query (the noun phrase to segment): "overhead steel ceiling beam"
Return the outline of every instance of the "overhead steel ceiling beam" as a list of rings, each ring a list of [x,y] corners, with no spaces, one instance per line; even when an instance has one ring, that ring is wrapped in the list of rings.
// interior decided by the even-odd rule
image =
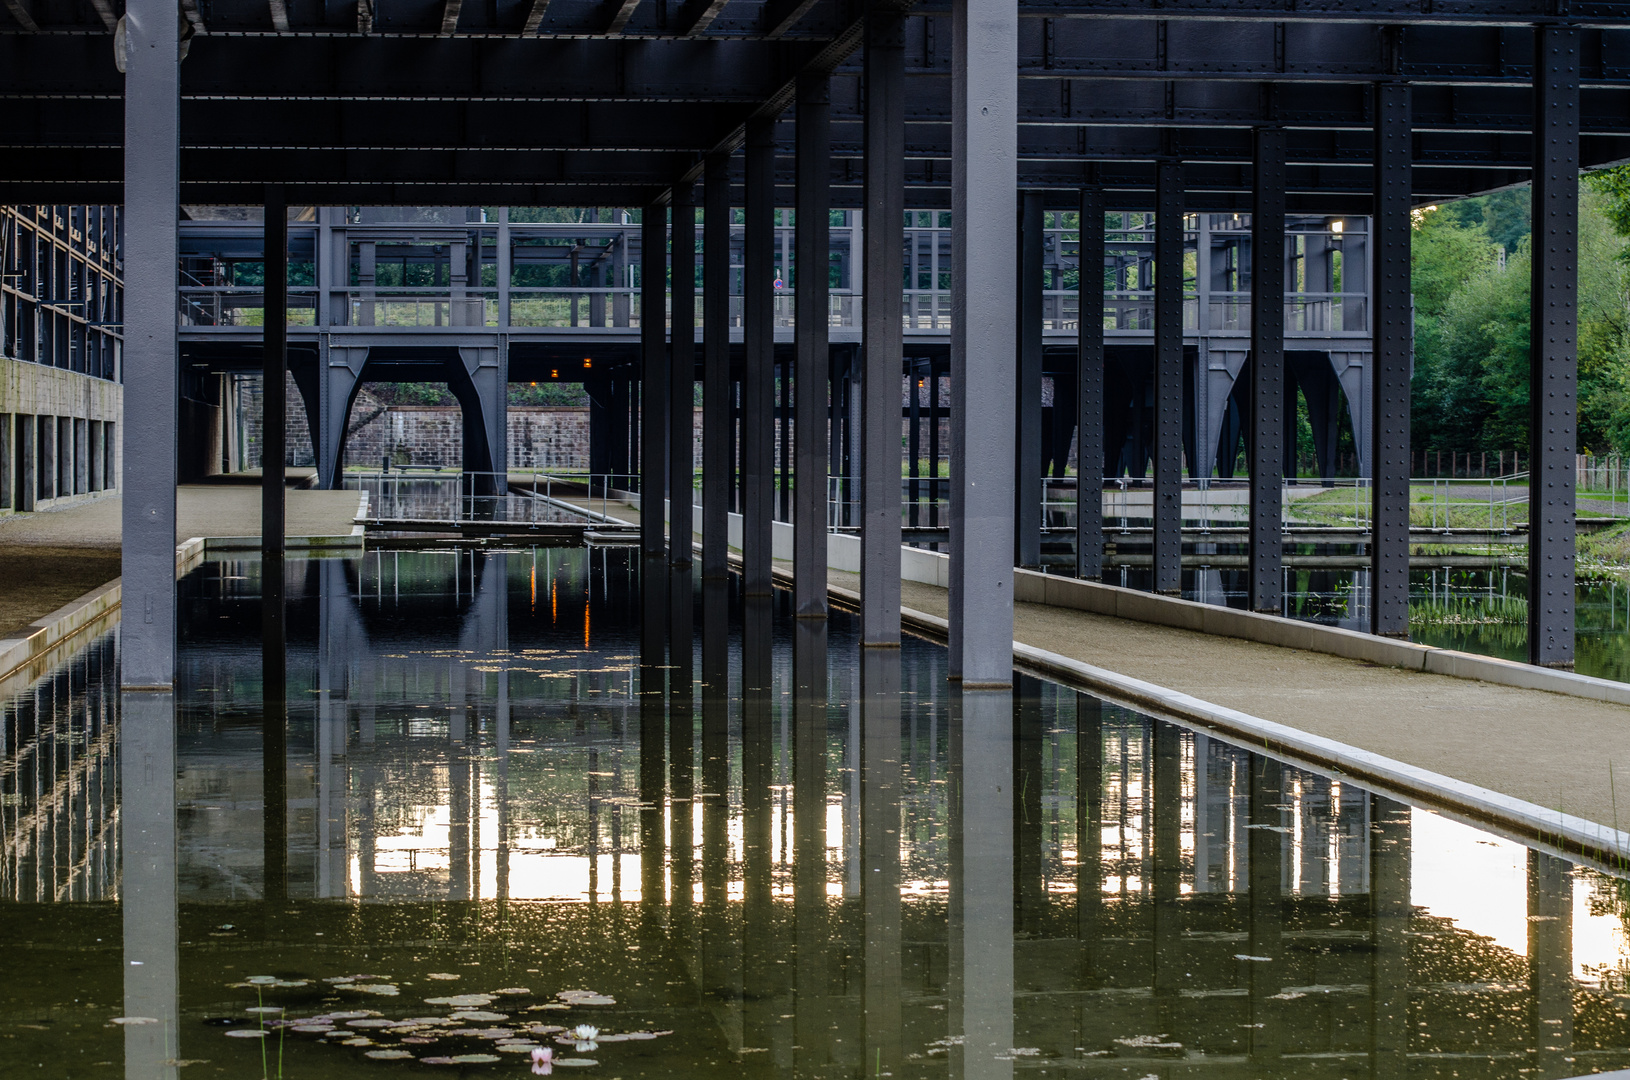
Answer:
[[[797,24],[814,8],[818,0],[768,0],[763,7],[759,23],[760,32],[767,38],[774,39],[783,36]]]
[[[268,0],[268,6],[273,28],[280,33],[289,33],[290,25],[286,0]]]
[[[639,0],[606,0],[602,10],[610,14],[602,32],[609,36],[622,35],[639,4]]]
[[[15,21],[26,31],[37,34],[41,28],[34,18],[32,0],[3,0],[4,5]]]
[[[182,73],[182,98],[303,98],[326,101],[403,99],[410,104],[436,100],[765,102],[826,47],[826,42],[723,39],[418,37],[207,36],[194,39]],[[83,35],[0,35],[0,94],[15,98],[123,96],[123,79],[109,61],[106,37]]]
[[[444,0],[441,21],[440,33],[444,36],[450,36],[456,33],[462,8],[462,0]]]
[[[684,36],[693,36],[705,33],[723,11],[727,0],[688,0],[680,7],[675,26],[675,32]]]

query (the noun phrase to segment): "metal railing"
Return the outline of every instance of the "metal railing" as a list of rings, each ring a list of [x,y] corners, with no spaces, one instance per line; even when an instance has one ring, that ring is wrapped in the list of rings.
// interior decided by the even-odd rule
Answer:
[[[183,286],[178,289],[178,318],[181,326],[264,326],[265,296],[263,288],[216,286]],[[317,292],[311,289],[291,288],[288,293],[288,325],[310,326],[316,323]]]
[[[343,473],[342,488],[368,492],[367,522],[371,523],[418,522],[454,525],[480,523],[523,524],[580,523],[584,521],[618,521],[609,511],[616,504],[625,503],[626,486],[634,478],[616,474],[565,474],[536,470],[511,470],[505,473],[407,468]]]

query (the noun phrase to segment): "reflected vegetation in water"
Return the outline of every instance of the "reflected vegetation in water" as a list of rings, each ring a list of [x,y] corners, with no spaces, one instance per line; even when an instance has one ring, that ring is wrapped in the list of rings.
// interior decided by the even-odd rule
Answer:
[[[1410,641],[1523,662],[1527,659],[1527,575],[1519,568],[1470,569],[1443,568],[1410,571]],[[1580,578],[1576,590],[1576,671],[1583,675],[1630,682],[1630,587],[1612,578]],[[1286,575],[1282,615],[1362,631],[1368,631],[1369,573],[1367,569],[1288,569]],[[1182,571],[1182,595],[1185,599],[1242,609],[1249,607],[1247,570],[1195,567]],[[1105,581],[1147,591],[1152,586],[1148,569],[1119,568]]]
[[[35,685],[4,687],[0,825],[6,978],[0,985],[0,1075],[326,1077],[408,1074],[756,1077],[1566,1077],[1630,1065],[1625,881],[1029,676],[1008,693],[958,691],[938,646],[909,638],[899,650],[860,650],[848,615],[826,625],[791,619],[784,599],[745,599],[730,585],[642,570],[628,549],[392,552],[287,563],[289,703],[281,785],[265,783],[258,560],[208,562],[184,581],[184,680],[176,696],[115,695],[116,634],[92,643],[66,669]]]

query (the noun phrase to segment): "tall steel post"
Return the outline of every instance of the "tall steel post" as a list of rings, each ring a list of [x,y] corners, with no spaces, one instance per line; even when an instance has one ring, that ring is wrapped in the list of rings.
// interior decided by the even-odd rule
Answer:
[[[746,201],[743,274],[744,363],[741,400],[743,500],[743,574],[747,596],[769,596],[772,591],[772,543],[775,500],[774,421],[774,223],[775,195],[773,121],[761,118],[748,124],[746,152]]]
[[[265,188],[263,234],[264,299],[263,335],[262,508],[262,557],[280,557],[284,554],[286,426],[287,336],[287,258],[288,238],[286,206],[282,186],[270,185]]]
[[[641,229],[640,302],[642,368],[640,410],[640,504],[641,548],[645,556],[666,555],[664,511],[668,411],[667,340],[666,316],[667,264],[665,248],[667,240],[666,207],[655,202],[643,209]]]
[[[1102,263],[1105,235],[1105,205],[1102,188],[1090,187],[1081,189],[1079,245],[1077,423],[1076,575],[1081,578],[1096,580],[1102,577],[1103,541],[1102,489],[1105,471],[1104,342],[1103,328],[1104,298]],[[1055,416],[1059,405],[1055,396]]]
[[[1010,355],[1016,267],[1010,226],[1017,192],[1018,15],[1016,6],[999,0],[953,0],[952,107],[952,177],[951,552],[949,603],[949,674],[969,688],[1011,686],[1013,617],[1012,510],[1013,411],[1017,396],[1006,365],[992,360]]]
[[[830,76],[824,73],[800,74],[797,88],[795,258],[796,349],[794,397],[794,610],[797,617],[825,618],[828,613],[827,595],[828,399],[830,359],[829,335],[830,181]]]
[[[1174,595],[1180,592],[1182,535],[1183,377],[1185,359],[1183,334],[1184,270],[1183,194],[1181,164],[1164,160],[1157,165],[1155,264],[1155,434],[1153,506],[1153,587],[1155,592]]]
[[[1282,518],[1283,514],[1284,451],[1287,404],[1284,338],[1286,171],[1286,135],[1282,128],[1259,128],[1254,132],[1251,273],[1251,391],[1249,583],[1252,610],[1278,614],[1282,600],[1283,566]]]
[[[863,63],[865,92],[864,139],[864,370],[862,378],[861,520],[861,640],[864,645],[892,646],[899,645],[901,594],[901,465],[903,336],[903,240],[905,165],[905,84],[904,15],[899,9],[874,1],[867,6]]]
[[[1574,666],[1576,465],[1578,192],[1580,104],[1580,31],[1570,27],[1536,27],[1533,151],[1531,321],[1529,389],[1530,417],[1528,652],[1530,663],[1552,667]]]
[[[125,80],[124,230],[125,274],[123,366],[122,543],[123,612],[120,649],[121,685],[127,690],[171,688],[175,676],[176,529],[178,346],[175,306],[179,200],[179,82],[175,6],[155,0],[130,0],[126,7],[127,65]]]
[[[693,184],[681,182],[673,190],[671,237],[671,299],[669,363],[668,475],[669,515],[669,560],[673,566],[689,566],[693,553],[694,458],[696,217]]]
[[[1041,191],[1024,191],[1019,198],[1018,260],[1017,393],[1015,424],[1018,445],[1015,460],[1015,564],[1029,569],[1040,568],[1042,477],[1041,423],[1043,370],[1044,204]]]
[[[728,577],[728,516],[731,504],[734,468],[730,363],[729,301],[730,297],[730,223],[731,213],[729,156],[715,153],[705,162],[704,183],[703,262],[703,419],[702,576],[705,581]]]
[[[1404,638],[1408,633],[1409,479],[1410,398],[1413,339],[1411,288],[1411,89],[1403,83],[1380,83],[1375,86],[1375,134],[1373,222],[1372,226],[1373,318],[1371,485],[1371,630],[1375,634]]]

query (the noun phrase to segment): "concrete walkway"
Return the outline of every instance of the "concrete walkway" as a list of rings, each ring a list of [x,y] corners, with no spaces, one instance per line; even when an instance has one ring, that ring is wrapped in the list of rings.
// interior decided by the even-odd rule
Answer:
[[[1021,603],[1015,609],[1015,640],[1429,770],[1606,825],[1630,826],[1630,707],[1371,664],[1316,653],[1147,624],[1068,609]],[[946,589],[907,580],[901,592],[904,607],[943,618],[948,608]],[[858,574],[830,570],[829,584],[858,591]],[[1616,788],[1618,775],[1625,776],[1625,807],[1617,808]]]
[[[120,575],[121,498],[112,496],[71,507],[0,517],[0,639]],[[177,543],[198,536],[260,536],[260,493],[258,487],[243,482],[181,486],[177,494]],[[351,532],[361,496],[356,492],[300,489],[287,491],[287,536],[345,536]]]

